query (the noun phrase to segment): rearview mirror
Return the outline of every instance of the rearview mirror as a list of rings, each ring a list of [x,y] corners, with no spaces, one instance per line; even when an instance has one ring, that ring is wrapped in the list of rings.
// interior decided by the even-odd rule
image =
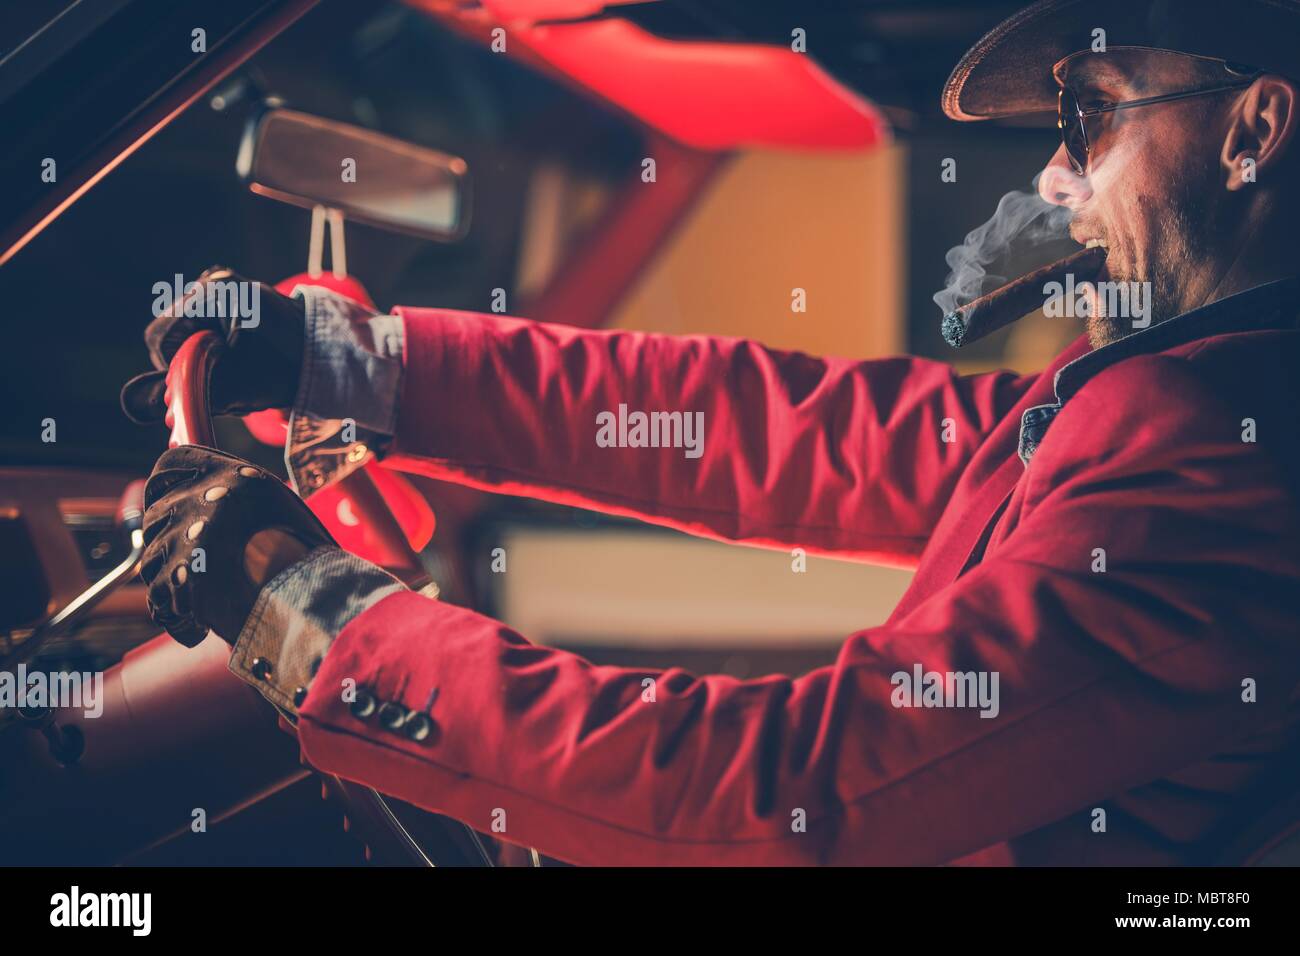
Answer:
[[[253,192],[306,208],[323,206],[340,210],[348,220],[441,241],[454,241],[464,236],[469,220],[467,165],[463,159],[369,130],[287,109],[271,107],[255,117],[246,130],[237,159],[237,172]]]

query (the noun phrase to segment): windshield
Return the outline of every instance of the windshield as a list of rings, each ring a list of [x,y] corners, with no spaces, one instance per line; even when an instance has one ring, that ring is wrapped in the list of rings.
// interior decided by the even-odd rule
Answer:
[[[259,95],[272,93],[297,109],[361,126],[466,158],[476,184],[471,231],[462,242],[443,245],[348,223],[348,264],[379,304],[424,303],[484,311],[494,287],[511,294],[529,278],[520,251],[530,189],[539,177],[562,178],[575,200],[561,224],[566,236],[598,213],[610,185],[637,162],[639,136],[629,125],[567,89],[446,31],[424,15],[399,4],[326,4],[319,6],[256,55],[231,81],[201,99],[97,184],[0,269],[0,300],[5,303],[5,342],[0,358],[9,407],[0,434],[0,454],[6,464],[77,465],[148,471],[162,444],[161,429],[142,429],[126,420],[118,407],[119,386],[148,363],[140,338],[155,297],[153,286],[182,274],[187,281],[215,263],[270,281],[307,269],[309,213],[250,193],[235,175],[236,154],[246,118]],[[26,10],[20,29],[28,29],[58,8]],[[42,421],[55,420],[57,442],[44,442]]]
[[[57,20],[59,16],[76,5],[75,0],[28,0],[20,4],[9,4],[4,13],[4,29],[0,33],[0,65],[15,51]]]

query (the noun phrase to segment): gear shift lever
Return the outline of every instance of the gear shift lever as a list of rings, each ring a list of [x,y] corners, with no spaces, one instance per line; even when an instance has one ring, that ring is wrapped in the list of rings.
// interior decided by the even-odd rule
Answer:
[[[28,638],[10,652],[0,663],[0,670],[11,669],[31,658],[41,646],[53,636],[70,628],[109,594],[135,574],[143,549],[144,480],[136,480],[128,484],[122,495],[116,512],[118,527],[129,539],[130,552],[124,560],[47,620],[36,627]]]

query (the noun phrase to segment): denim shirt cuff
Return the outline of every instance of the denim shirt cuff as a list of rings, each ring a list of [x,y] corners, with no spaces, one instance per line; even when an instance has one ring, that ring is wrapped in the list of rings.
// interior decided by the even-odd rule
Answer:
[[[292,720],[332,642],[350,621],[381,600],[407,588],[381,568],[334,546],[318,547],[264,585],[233,648],[229,669],[259,691]]]
[[[286,467],[295,490],[303,497],[337,481],[385,450],[396,430],[397,406],[401,390],[404,325],[400,316],[377,314],[359,303],[320,287],[299,285],[292,292],[305,303],[305,339],[303,365],[298,393],[290,415],[285,453]]]

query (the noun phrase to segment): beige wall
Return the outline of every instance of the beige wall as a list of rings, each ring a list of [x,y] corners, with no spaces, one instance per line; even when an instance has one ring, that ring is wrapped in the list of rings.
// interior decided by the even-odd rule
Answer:
[[[547,530],[523,527],[509,530],[502,541],[509,563],[501,582],[499,617],[536,642],[551,643],[558,641],[657,648],[687,646],[747,648],[782,647],[835,647],[854,631],[883,623],[911,580],[911,572],[815,557],[806,558],[806,570],[796,573],[791,552],[743,547],[659,532]]]
[[[755,338],[771,346],[820,354],[865,357],[898,352],[903,342],[901,285],[904,273],[904,156],[898,145],[862,154],[743,153],[722,170],[698,206],[617,310],[611,326],[678,333],[705,333]],[[792,289],[806,289],[807,312],[791,312]]]

